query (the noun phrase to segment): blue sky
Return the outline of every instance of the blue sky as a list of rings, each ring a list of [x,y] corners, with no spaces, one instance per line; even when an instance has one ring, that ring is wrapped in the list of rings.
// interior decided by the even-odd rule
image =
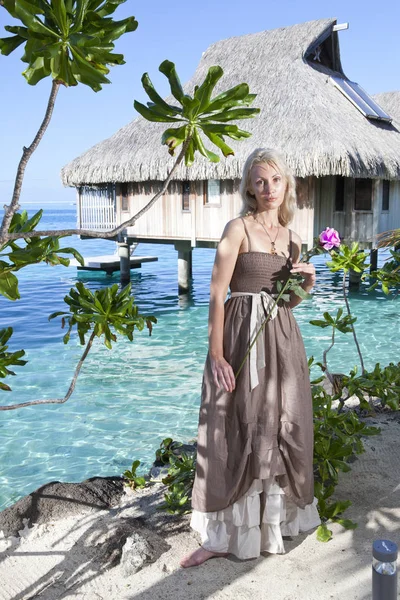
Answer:
[[[250,3],[236,0],[204,0],[197,2],[178,0],[155,0],[139,3],[128,0],[115,13],[116,18],[134,15],[140,23],[136,32],[127,34],[116,42],[116,51],[125,54],[126,64],[112,69],[109,76],[112,83],[96,94],[85,86],[60,89],[50,127],[27,168],[21,203],[42,203],[71,202],[75,200],[75,189],[63,188],[59,176],[62,166],[101,140],[108,137],[135,117],[133,99],[145,100],[140,80],[142,74],[147,71],[159,91],[166,96],[168,91],[165,78],[158,71],[158,66],[165,58],[175,62],[182,81],[186,81],[195,71],[202,54],[212,42],[229,37],[286,26],[321,18],[336,17],[340,23],[349,21],[350,29],[339,33],[343,69],[347,76],[361,84],[370,94],[400,89],[400,55],[399,38],[400,0],[388,0],[377,3],[370,0],[339,0],[334,2],[310,0],[282,0],[278,2],[254,0]],[[50,80],[45,80],[33,87],[28,85],[21,74],[25,67],[20,58],[22,50],[18,49],[8,57],[0,56],[1,92],[2,105],[0,113],[0,182],[1,206],[10,198],[17,165],[21,156],[22,146],[30,144],[43,117],[50,89]],[[11,24],[12,20],[4,9],[0,7],[0,38],[7,34],[3,25]]]

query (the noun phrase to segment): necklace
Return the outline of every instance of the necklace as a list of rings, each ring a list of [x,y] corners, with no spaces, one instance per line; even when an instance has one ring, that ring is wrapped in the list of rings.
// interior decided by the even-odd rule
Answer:
[[[280,227],[278,224],[278,228],[277,233],[274,240],[272,240],[272,239],[263,223],[255,218],[255,219],[263,228],[267,235],[270,240],[271,244],[271,252],[269,252],[273,255],[277,255],[278,254],[276,250],[275,243],[279,234],[279,231]]]

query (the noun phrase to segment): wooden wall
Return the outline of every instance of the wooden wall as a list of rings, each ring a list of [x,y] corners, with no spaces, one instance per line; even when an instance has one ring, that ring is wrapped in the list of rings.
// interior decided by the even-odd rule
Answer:
[[[316,199],[314,236],[316,236],[328,226],[335,228],[346,241],[359,241],[362,247],[376,247],[376,234],[387,229],[400,227],[400,181],[394,181],[390,182],[389,203],[389,212],[382,212],[382,180],[373,180],[372,193],[372,206],[370,211],[354,210],[355,179],[345,177],[344,188],[344,212],[335,212],[336,177],[324,177],[315,179],[316,185]]]
[[[293,221],[289,226],[301,237],[304,246],[311,247],[316,236],[328,226],[335,228],[346,241],[356,240],[366,247],[374,246],[376,234],[387,229],[400,227],[400,181],[391,181],[390,190],[389,211],[382,213],[382,182],[374,179],[372,191],[372,211],[354,211],[355,179],[346,178],[344,184],[344,211],[335,213],[336,177],[306,178],[297,178],[297,208]],[[171,182],[168,192],[140,219],[134,227],[129,228],[128,235],[136,240],[176,242],[187,241],[193,247],[197,245],[215,245],[219,240],[226,223],[239,215],[242,203],[239,193],[239,180],[221,182],[221,204],[205,204],[203,181],[190,182],[189,210],[183,210],[182,201],[182,182]],[[120,223],[139,211],[160,188],[160,182],[128,183],[129,200],[127,204],[128,211],[121,212],[121,186],[116,184],[117,214],[117,223]]]
[[[192,194],[190,200],[190,211],[182,211],[182,201],[181,184],[177,182],[171,182],[168,193],[159,198],[152,208],[139,219],[134,227],[128,228],[128,235],[144,239],[191,240],[194,234],[194,226]],[[129,211],[121,212],[120,187],[117,183],[116,195],[117,199],[117,215],[118,223],[123,222],[143,208],[161,188],[161,184],[157,182],[146,182],[142,183],[128,183]]]
[[[380,211],[379,217],[378,232],[380,233],[392,229],[400,228],[400,181],[390,181],[389,198],[389,211],[384,212]],[[379,195],[382,199],[382,185],[380,181]],[[381,199],[380,204],[381,206]]]
[[[296,178],[296,184],[297,206],[293,220],[289,227],[301,237],[303,247],[311,248],[313,244],[315,201],[315,195],[316,191],[315,178],[311,177],[305,178]]]
[[[219,241],[226,223],[240,214],[242,202],[239,192],[239,180],[221,181],[221,204],[205,204],[204,199],[203,182],[199,181],[190,183],[189,211],[182,211],[182,190],[180,182],[172,182],[168,191],[144,216],[140,218],[135,226],[128,229],[128,235],[135,239],[161,241],[189,241],[193,247],[197,245],[214,245]],[[298,199],[298,205],[294,220],[289,226],[301,236],[304,245],[312,246],[313,236],[315,184],[314,178],[310,177],[305,179],[299,179],[297,187]],[[121,190],[119,185],[116,186],[117,210],[117,222],[120,223],[137,213],[151,198],[160,188],[159,182],[148,182],[128,184],[129,199],[127,212],[121,212]]]

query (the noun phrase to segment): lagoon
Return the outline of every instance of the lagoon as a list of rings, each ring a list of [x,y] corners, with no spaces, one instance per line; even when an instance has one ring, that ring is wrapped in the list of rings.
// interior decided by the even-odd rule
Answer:
[[[193,254],[193,289],[190,295],[179,297],[177,291],[177,254],[172,246],[140,244],[137,253],[159,256],[158,262],[143,265],[142,270],[132,270],[133,294],[142,314],[153,314],[159,319],[150,338],[146,331],[137,334],[133,343],[121,339],[110,352],[97,341],[84,364],[74,394],[65,404],[32,407],[0,413],[0,508],[4,508],[48,481],[79,481],[92,476],[120,475],[136,459],[141,460],[143,470],[149,467],[161,440],[168,436],[184,441],[193,438],[196,434],[202,372],[207,349],[208,287],[215,250],[196,249]],[[48,323],[47,316],[57,310],[64,310],[63,298],[78,279],[84,281],[92,290],[119,281],[118,273],[111,278],[102,273],[80,272],[73,268],[38,265],[23,270],[19,273],[21,300],[13,303],[0,297],[0,328],[13,325],[14,331],[9,350],[25,348],[28,365],[15,369],[17,376],[7,378],[13,393],[1,392],[1,403],[20,402],[35,399],[63,397],[83,349],[73,336],[68,346],[63,344],[59,318]],[[371,293],[364,287],[350,295],[351,310],[358,318],[356,326],[367,369],[379,361],[382,365],[397,360],[400,353],[399,325],[400,305],[397,297],[386,298],[380,291]],[[319,360],[330,339],[327,331],[311,326],[308,321],[343,305],[340,276],[334,276],[328,271],[323,256],[315,260],[318,279],[312,299],[301,304],[294,312],[304,338],[307,354]],[[329,355],[331,368],[336,372],[348,372],[358,361],[351,335],[339,334],[336,345]],[[75,207],[55,204],[45,209],[41,227],[56,228],[75,226]],[[65,245],[74,246],[87,256],[114,253],[114,243],[103,240],[78,240],[66,239]],[[380,264],[385,255],[380,252]]]

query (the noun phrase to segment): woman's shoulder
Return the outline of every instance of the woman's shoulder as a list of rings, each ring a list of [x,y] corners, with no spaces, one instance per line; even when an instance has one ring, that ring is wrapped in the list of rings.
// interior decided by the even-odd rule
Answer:
[[[244,223],[243,217],[238,217],[231,220],[227,223],[225,227],[224,234],[231,234],[235,235],[245,234]]]

